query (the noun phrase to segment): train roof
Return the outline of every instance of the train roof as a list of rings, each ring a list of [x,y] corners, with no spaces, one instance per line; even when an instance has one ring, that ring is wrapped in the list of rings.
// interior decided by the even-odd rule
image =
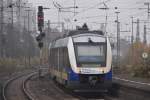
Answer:
[[[82,27],[79,27],[78,25],[77,30],[69,31],[68,36],[71,36],[81,34],[86,34],[84,33],[88,34],[87,33],[93,34],[104,35],[104,32],[102,31],[89,31],[89,29],[86,23],[84,23]]]
[[[105,41],[105,39],[106,37],[104,35],[100,35],[96,33],[96,34],[93,34],[93,31],[84,31],[85,33],[73,34],[73,35],[69,35],[64,37],[59,38],[51,43],[51,45],[50,45],[52,48],[57,48],[57,47],[66,47],[68,43],[69,40],[69,37],[73,38],[74,39],[74,41],[78,41],[78,39],[81,39],[81,41],[85,41],[85,38],[82,37],[85,37],[85,36],[94,36],[94,37],[100,37],[104,39],[103,41]],[[92,38],[95,39],[95,38]],[[81,38],[82,38],[82,39]],[[100,41],[100,40],[99,41]]]
[[[79,28],[76,30],[69,31],[68,33],[63,35],[63,37],[60,37],[54,40],[51,45],[52,47],[67,46],[68,41],[69,37],[73,37],[74,38],[82,36],[86,35],[84,36],[89,35],[87,36],[91,35],[90,36],[92,35],[100,37],[105,37],[104,32],[99,30],[97,31],[89,31],[89,30],[86,24],[84,24],[82,28]]]
[[[105,34],[103,31],[99,30],[90,31],[86,23],[84,23],[82,27],[77,26],[76,29],[77,30],[72,30],[68,32],[68,33],[63,35],[63,36],[56,39],[57,40],[61,38],[71,37],[70,36],[72,37],[77,35],[90,34],[94,34],[92,35],[98,34],[96,35],[104,36]]]
[[[88,33],[93,34],[102,35],[103,37],[104,33],[105,32],[99,31],[95,31],[83,30],[72,30],[74,31],[69,31],[68,35],[66,36],[72,36],[82,34],[87,34]]]
[[[63,38],[71,37],[83,35],[87,35],[87,34],[100,36],[105,37],[104,32],[102,31],[96,31],[98,30],[92,31],[87,30],[83,29],[85,30],[82,29],[80,30],[74,30],[70,31],[66,34],[65,34],[61,37],[59,37],[54,40],[53,41],[53,42]]]

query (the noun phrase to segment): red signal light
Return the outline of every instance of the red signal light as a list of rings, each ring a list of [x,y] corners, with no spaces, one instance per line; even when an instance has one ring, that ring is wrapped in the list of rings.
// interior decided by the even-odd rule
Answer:
[[[42,17],[38,17],[38,20],[43,20],[45,18]]]

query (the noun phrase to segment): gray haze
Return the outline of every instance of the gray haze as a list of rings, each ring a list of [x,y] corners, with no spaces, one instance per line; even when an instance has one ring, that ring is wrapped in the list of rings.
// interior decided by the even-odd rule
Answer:
[[[76,12],[80,12],[75,15],[73,13],[69,13],[61,12],[60,15],[60,20],[64,22],[69,24],[70,28],[72,28],[72,26],[81,25],[85,22],[88,23],[89,27],[92,29],[99,29],[101,26],[100,22],[101,23],[105,23],[106,21],[105,22],[106,12],[108,16],[108,25],[107,30],[110,35],[110,33],[115,34],[116,32],[116,24],[114,21],[116,20],[116,16],[115,11],[119,11],[120,12],[119,17],[119,19],[121,23],[121,29],[122,31],[131,30],[131,18],[132,16],[136,17],[134,19],[136,22],[137,18],[140,18],[140,20],[146,20],[147,18],[147,9],[138,10],[140,9],[138,8],[147,8],[147,6],[143,4],[145,3],[143,2],[147,2],[150,0],[76,0],[76,6],[80,7],[77,10],[76,8]],[[46,20],[51,20],[51,22],[57,22],[58,20],[58,11],[53,5],[53,1],[58,3],[63,7],[70,7],[74,6],[74,0],[29,0],[29,2],[33,3],[33,5],[37,7],[38,6],[40,5],[51,8],[50,10],[46,10],[45,12],[45,16]],[[103,3],[101,3],[107,1],[109,2],[104,3],[110,8],[108,11],[97,9],[105,7]],[[126,33],[122,33],[121,37],[127,37],[131,36],[130,32]],[[143,23],[140,24],[141,28],[140,29],[143,34]],[[118,7],[118,10],[115,10],[114,7]],[[74,19],[76,19],[79,21],[75,22],[74,23]],[[70,10],[68,11],[74,11],[74,9]],[[135,36],[136,32],[136,30],[134,33]],[[71,22],[68,22],[68,18],[69,20]],[[142,34],[141,33],[141,38],[142,36],[143,38]],[[136,28],[136,24],[134,27]]]

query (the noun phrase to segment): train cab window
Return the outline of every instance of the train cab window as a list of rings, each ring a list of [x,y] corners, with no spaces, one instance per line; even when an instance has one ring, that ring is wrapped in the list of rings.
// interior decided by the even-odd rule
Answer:
[[[64,68],[65,67],[70,67],[69,56],[68,55],[68,51],[67,47],[64,47],[60,48],[52,48],[50,52],[50,65],[55,69],[60,69],[60,70]]]
[[[53,54],[53,49],[51,49],[49,53],[49,57],[50,67],[53,67],[53,58],[52,60]]]
[[[90,44],[86,45],[87,44],[83,45],[76,45],[76,54],[77,58],[76,56],[78,62],[81,63],[104,63],[102,64],[103,66],[106,61],[106,45],[105,44],[97,45],[88,45]]]

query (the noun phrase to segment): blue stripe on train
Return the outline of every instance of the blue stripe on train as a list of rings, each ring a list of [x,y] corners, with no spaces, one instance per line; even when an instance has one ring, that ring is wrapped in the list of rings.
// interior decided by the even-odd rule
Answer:
[[[105,75],[105,79],[108,80],[112,80],[112,70],[106,74]]]
[[[68,69],[68,79],[71,81],[78,81],[79,79],[79,74],[78,74],[74,72],[73,71],[72,69]]]

